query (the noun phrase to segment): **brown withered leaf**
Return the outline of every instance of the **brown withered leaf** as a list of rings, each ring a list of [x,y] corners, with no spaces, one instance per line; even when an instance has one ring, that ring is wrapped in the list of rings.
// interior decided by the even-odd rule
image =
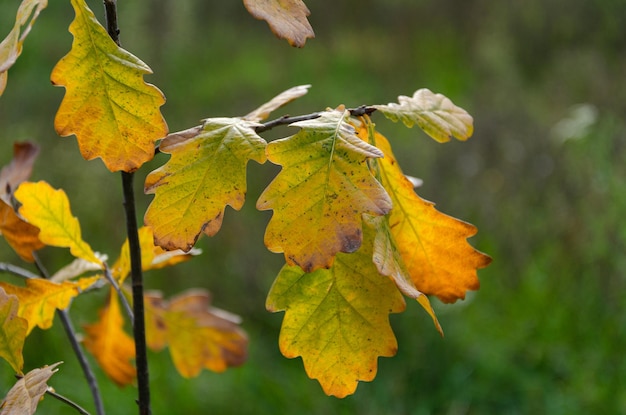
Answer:
[[[246,8],[252,16],[260,20],[265,20],[274,34],[278,37],[287,40],[291,46],[300,47],[304,46],[307,38],[314,38],[315,34],[307,18],[310,14],[309,10],[302,0],[244,0],[244,4]]]
[[[35,160],[39,152],[39,148],[36,144],[29,142],[14,142],[13,158],[9,164],[3,167],[0,171],[0,199],[4,200],[7,204],[11,204],[11,194],[21,183],[29,179],[32,172],[32,168]]]
[[[31,415],[35,413],[38,404],[48,388],[47,382],[52,375],[59,370],[55,368],[63,362],[58,362],[52,365],[34,369],[27,373],[23,378],[19,379],[13,387],[8,392],[6,397],[0,406],[2,415]]]

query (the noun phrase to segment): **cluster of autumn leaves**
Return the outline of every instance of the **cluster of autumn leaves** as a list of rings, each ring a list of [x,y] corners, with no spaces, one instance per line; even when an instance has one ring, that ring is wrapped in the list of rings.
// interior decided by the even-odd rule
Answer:
[[[259,134],[271,112],[306,93],[309,86],[293,87],[244,117],[206,118],[201,125],[169,135],[159,108],[165,101],[162,92],[142,79],[151,70],[140,60],[114,43],[83,0],[71,0],[76,16],[69,28],[74,37],[71,51],[57,63],[51,75],[52,83],[67,89],[55,119],[55,129],[60,136],[75,135],[84,159],[101,158],[108,170],[132,172],[154,157],[155,143],[170,159],[146,178],[145,192],[154,195],[139,233],[144,271],[174,265],[199,253],[194,247],[201,234],[214,235],[219,231],[227,204],[237,211],[243,206],[246,192],[246,166],[249,160],[278,164],[282,169],[257,200],[257,209],[274,211],[264,238],[269,251],[283,253],[286,262],[270,290],[266,304],[268,311],[286,311],[278,344],[285,357],[302,357],[308,375],[318,380],[326,393],[340,397],[353,393],[359,380],[373,380],[379,356],[393,356],[398,346],[387,316],[405,310],[404,296],[414,299],[428,312],[438,331],[443,332],[426,295],[434,295],[444,302],[453,302],[480,286],[475,271],[489,264],[490,258],[471,247],[466,240],[477,232],[472,225],[443,214],[416,194],[413,184],[402,172],[385,137],[379,133],[368,115],[376,110],[392,120],[418,126],[437,141],[466,140],[472,133],[472,117],[445,97],[422,88],[410,97],[401,96],[398,103],[370,106],[367,111],[351,111],[341,107],[282,123],[298,129],[293,135],[267,143]],[[46,246],[67,248],[77,260],[48,279],[27,277],[25,287],[0,281],[0,355],[20,374],[24,364],[21,351],[25,339],[34,327],[50,328],[55,311],[69,308],[72,299],[84,292],[108,286],[111,292],[95,323],[84,327],[84,344],[110,378],[121,386],[134,382],[134,340],[125,333],[124,309],[130,298],[124,283],[130,269],[128,243],[124,244],[112,267],[82,239],[79,222],[72,214],[66,194],[44,182],[28,182],[37,149],[30,143],[15,144],[13,160],[0,173],[0,233],[25,262],[34,262],[34,252]],[[193,377],[203,369],[221,371],[244,362],[248,338],[238,325],[238,317],[212,307],[207,292],[193,289],[167,301],[158,293],[145,294],[147,345],[156,351],[168,347],[176,368],[184,377]],[[24,0],[16,20],[17,34],[25,24],[29,28],[46,1]],[[15,59],[21,50],[25,32],[12,43]]]

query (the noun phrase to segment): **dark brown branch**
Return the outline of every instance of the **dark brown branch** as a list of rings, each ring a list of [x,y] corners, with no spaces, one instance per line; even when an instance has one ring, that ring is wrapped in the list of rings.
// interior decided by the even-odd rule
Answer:
[[[120,31],[118,27],[117,17],[117,13],[116,0],[104,0],[105,14],[107,29],[109,35],[115,43],[119,46],[120,44],[119,37]]]
[[[276,119],[264,123],[260,126],[255,128],[256,133],[260,133],[272,129],[278,126],[291,124],[296,122],[315,119],[320,117],[321,112],[316,112],[314,113],[297,116],[293,116],[285,115]],[[376,108],[363,105],[353,109],[348,109],[351,115],[356,117],[365,115],[369,115],[376,111]]]
[[[76,403],[62,395],[59,394],[49,389],[45,391],[47,392],[45,393],[64,403],[72,407],[77,410],[80,414],[85,415],[91,415],[86,410]]]
[[[138,400],[140,415],[151,415],[148,363],[145,327],[145,315],[143,289],[143,276],[141,264],[141,249],[138,234],[133,184],[134,173],[122,172],[122,181],[124,198],[124,202],[131,268],[134,323],[133,321],[133,331],[135,343],[137,376],[138,392]]]

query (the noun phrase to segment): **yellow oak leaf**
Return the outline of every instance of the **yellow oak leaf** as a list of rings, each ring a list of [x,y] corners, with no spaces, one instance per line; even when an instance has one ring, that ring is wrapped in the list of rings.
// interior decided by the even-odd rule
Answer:
[[[0,233],[8,243],[22,259],[28,262],[34,262],[33,252],[45,246],[38,237],[39,233],[39,229],[21,219],[15,212],[11,206],[7,205],[4,201],[0,200]]]
[[[28,327],[28,323],[25,319],[18,316],[18,298],[13,295],[8,295],[3,288],[0,288],[0,357],[6,360],[12,367],[16,373],[21,374],[24,362],[22,353]]]
[[[330,110],[322,113],[319,118],[290,124],[302,128],[296,135],[268,143],[266,152],[270,161],[283,167],[281,171],[260,196],[256,206],[260,210],[275,210],[265,233],[265,244],[271,252],[284,252],[288,265],[297,265],[308,272],[331,265],[337,252],[354,252],[360,247],[362,236],[362,214],[385,215],[391,208],[391,201],[385,190],[369,171],[366,160],[383,156],[379,150],[356,137],[354,128],[348,124],[349,111]]]
[[[110,37],[83,0],[71,0],[76,16],[69,29],[74,37],[71,51],[57,63],[51,75],[52,84],[66,87],[66,93],[55,118],[55,129],[60,136],[76,135],[81,153],[86,160],[100,157],[110,171],[134,171],[154,157],[154,143],[167,134],[167,126],[160,112],[160,107],[166,100],[158,88],[144,82],[143,75],[152,73],[149,67],[136,57],[118,46]]]
[[[308,376],[318,380],[326,394],[341,397],[354,393],[359,381],[372,381],[377,373],[377,361],[379,356],[389,357],[396,354],[397,342],[389,322],[389,313],[398,313],[405,309],[404,299],[390,278],[380,275],[372,260],[372,232],[366,232],[360,250],[350,254],[338,254],[332,268],[320,269],[311,273],[305,273],[298,267],[285,265],[274,282],[266,301],[266,308],[272,312],[285,311],[279,339],[279,346],[283,355],[288,358],[301,356]]]
[[[82,239],[80,225],[77,219],[72,215],[68,198],[63,190],[56,190],[43,180],[36,183],[28,182],[22,183],[15,193],[15,197],[22,205],[18,211],[29,223],[40,228],[39,238],[45,245],[69,248],[72,255],[90,262],[102,265],[102,261],[98,258],[89,245]]]
[[[238,326],[239,318],[225,311],[210,306],[210,298],[208,292],[201,290],[189,290],[165,302],[160,293],[150,293],[145,295],[146,315],[146,339],[148,347],[158,351],[167,345],[176,368],[182,376],[188,378],[197,376],[203,368],[216,372],[222,372],[229,367],[238,366],[244,363],[247,358],[247,336]]]
[[[141,227],[138,232],[142,261],[142,270],[145,271],[171,266],[189,260],[194,255],[198,255],[202,251],[197,249],[193,249],[187,253],[181,250],[167,251],[160,247],[154,245],[154,236],[151,228],[147,227]],[[121,247],[120,256],[111,268],[112,274],[119,284],[122,284],[131,271],[128,238]]]
[[[253,129],[260,124],[236,118],[212,118],[205,120],[202,126],[170,135],[161,142],[160,147],[161,152],[171,154],[171,159],[163,166],[149,174],[145,183],[145,193],[156,194],[145,215],[145,224],[153,229],[156,244],[168,250],[181,249],[186,252],[191,249],[202,232],[212,237],[220,230],[226,204],[238,211],[244,205],[246,190],[246,164],[251,159],[262,164],[266,161],[265,152],[266,143]]]
[[[64,281],[63,283],[57,283],[42,279],[26,279],[26,287],[20,287],[9,284],[5,282],[0,282],[0,287],[3,288],[8,295],[15,295],[19,301],[18,315],[28,321],[27,336],[36,325],[42,329],[47,329],[52,326],[54,315],[57,309],[63,310],[69,307],[72,299],[88,288],[101,278],[101,276],[94,276],[81,278],[75,282]]]
[[[37,411],[37,406],[42,399],[48,388],[47,382],[53,374],[59,370],[55,368],[63,362],[58,362],[49,366],[34,369],[28,372],[24,377],[20,378],[10,390],[0,406],[2,415],[32,415]]]
[[[369,141],[382,150],[385,156],[377,161],[381,181],[391,196],[394,206],[389,215],[389,224],[393,238],[408,272],[417,290],[429,295],[434,295],[444,302],[449,303],[465,298],[466,290],[477,290],[480,284],[477,275],[477,269],[485,267],[491,262],[491,258],[473,248],[466,240],[478,231],[473,225],[444,214],[436,210],[433,203],[424,200],[415,193],[413,185],[403,174],[393,154],[386,138],[377,132]],[[367,128],[361,128],[358,133],[363,139],[369,140]]]
[[[463,109],[453,104],[451,100],[441,94],[435,94],[427,89],[419,89],[412,97],[398,96],[399,104],[393,103],[385,105],[374,105],[373,107],[380,111],[388,118],[394,121],[401,120],[408,128],[416,124],[431,137],[439,142],[447,142],[453,137],[465,142],[473,133],[473,118]]]
[[[0,97],[6,88],[7,80],[7,71],[16,61],[22,51],[23,43],[40,13],[47,5],[47,0],[23,0],[18,9],[14,26],[8,36],[0,42]]]
[[[132,362],[135,357],[135,344],[133,339],[123,330],[124,322],[120,309],[117,292],[111,287],[107,304],[99,312],[99,322],[83,326],[86,336],[83,342],[85,346],[95,357],[99,365],[111,380],[119,386],[125,386],[133,383],[136,376],[136,370]]]
[[[273,33],[278,37],[287,40],[291,46],[302,47],[305,45],[306,39],[315,37],[314,32],[306,17],[310,15],[310,12],[302,0],[244,0],[244,5],[251,15],[258,19],[267,21]]]

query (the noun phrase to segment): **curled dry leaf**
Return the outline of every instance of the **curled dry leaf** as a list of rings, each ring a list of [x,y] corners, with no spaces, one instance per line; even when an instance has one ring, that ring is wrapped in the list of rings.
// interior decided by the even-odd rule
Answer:
[[[416,124],[431,137],[439,142],[447,142],[453,137],[462,141],[466,140],[473,134],[473,118],[463,109],[453,104],[451,100],[439,93],[435,94],[427,89],[419,89],[412,97],[402,96],[398,97],[399,104],[393,103],[385,105],[374,105],[373,107],[380,111],[388,118],[394,121],[401,120],[408,128]]]
[[[291,46],[302,47],[305,45],[306,39],[315,37],[314,32],[306,17],[310,15],[310,12],[302,0],[244,0],[244,4],[251,15],[258,19],[267,21],[270,28],[276,36],[287,40]]]
[[[311,85],[300,85],[284,91],[269,101],[242,118],[249,121],[258,122],[262,121],[269,117],[269,114],[296,99],[306,94]]]
[[[55,368],[63,362],[58,362],[49,366],[33,369],[15,383],[15,385],[10,389],[1,405],[0,415],[30,415],[34,414],[41,399],[48,389],[47,382],[54,373],[59,370]]]

